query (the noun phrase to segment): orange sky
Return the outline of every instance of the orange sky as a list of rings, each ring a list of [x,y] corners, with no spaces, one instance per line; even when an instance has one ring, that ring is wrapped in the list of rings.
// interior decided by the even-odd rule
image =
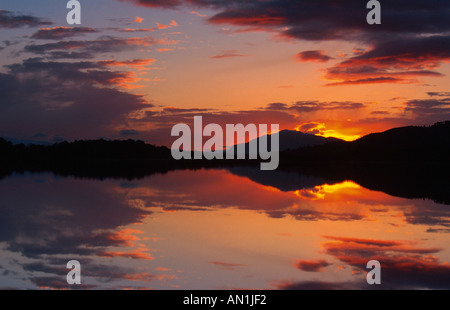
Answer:
[[[165,2],[151,0],[101,1],[83,4],[83,21],[79,27],[66,25],[64,9],[55,13],[52,4],[56,0],[49,0],[47,6],[39,6],[29,1],[7,3],[0,18],[0,24],[5,40],[0,49],[2,59],[5,88],[10,90],[12,108],[2,113],[0,135],[28,139],[38,137],[45,140],[107,137],[112,138],[139,138],[155,144],[171,145],[170,128],[177,123],[189,122],[195,114],[222,120],[220,124],[241,122],[254,123],[279,123],[281,129],[308,129],[310,133],[352,140],[369,133],[406,125],[429,125],[449,118],[449,60],[447,24],[441,22],[439,10],[430,10],[423,22],[413,30],[402,24],[402,19],[418,14],[414,8],[404,9],[395,20],[390,14],[395,8],[396,3],[384,7],[382,24],[368,26],[365,17],[368,10],[348,2],[340,9],[342,14],[336,15],[331,2],[321,0],[316,3],[320,11],[304,6],[303,2],[276,1],[254,2],[252,10],[237,1],[233,9],[214,1],[209,7],[196,0]],[[39,81],[38,86],[30,87],[32,81]],[[42,80],[44,76],[57,78]],[[25,128],[18,123],[28,123]]]

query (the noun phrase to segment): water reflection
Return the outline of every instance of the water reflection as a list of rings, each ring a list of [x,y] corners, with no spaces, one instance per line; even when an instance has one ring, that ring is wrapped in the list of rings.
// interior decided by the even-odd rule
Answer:
[[[0,288],[36,288],[67,289],[65,263],[75,258],[82,263],[82,285],[76,288],[130,289],[304,289],[311,288],[370,289],[365,280],[365,265],[370,258],[380,260],[383,270],[383,288],[450,288],[450,251],[449,245],[450,206],[427,200],[401,198],[365,188],[350,180],[330,182],[322,178],[291,172],[278,171],[267,174],[251,168],[240,167],[229,169],[176,170],[163,174],[156,174],[135,181],[80,179],[69,177],[58,177],[50,173],[15,175],[0,181]]]

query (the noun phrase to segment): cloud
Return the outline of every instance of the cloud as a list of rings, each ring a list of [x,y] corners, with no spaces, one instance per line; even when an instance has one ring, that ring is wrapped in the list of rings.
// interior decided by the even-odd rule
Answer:
[[[53,23],[34,16],[28,15],[22,15],[19,13],[15,13],[5,10],[0,10],[0,28],[8,28],[13,29],[11,28],[30,27],[28,28],[48,25],[54,24]]]
[[[214,56],[209,57],[212,59],[221,59],[225,58],[240,57],[244,57],[249,55],[247,55],[238,53],[238,51],[234,50],[229,50],[227,51],[223,51],[219,54]]]
[[[275,288],[287,290],[343,290],[376,289],[394,290],[403,289],[409,290],[414,289],[449,289],[450,277],[450,263],[440,261],[435,255],[442,250],[438,248],[426,248],[418,247],[416,241],[389,240],[367,239],[348,237],[324,236],[330,240],[322,243],[324,253],[353,268],[352,272],[354,279],[337,282],[316,280],[295,282],[290,280],[280,281],[273,284]],[[379,260],[381,267],[381,285],[368,285],[365,278],[368,271],[366,265],[369,260]]]
[[[139,70],[145,70],[149,66],[156,62],[156,59],[150,58],[146,59],[138,59],[122,61],[111,60],[107,60],[99,61],[98,63],[103,66],[108,67],[114,67],[127,66],[135,68]]]
[[[89,55],[116,52],[121,52],[135,50],[145,47],[164,45],[174,45],[178,43],[177,41],[166,38],[158,39],[151,36],[139,37],[123,38],[107,36],[102,36],[101,38],[94,40],[88,40],[80,41],[76,40],[60,41],[52,43],[40,44],[32,44],[25,46],[24,51],[30,53],[41,55],[45,55],[56,51],[60,52],[70,50],[73,52],[82,53]]]
[[[94,289],[98,286],[94,285],[89,285],[85,284],[70,286],[67,282],[64,277],[52,276],[38,276],[30,278],[30,281],[34,284],[40,289],[44,289],[65,290],[69,289],[78,290],[89,290]]]
[[[298,112],[304,113],[307,112],[315,112],[323,110],[344,110],[351,109],[351,110],[364,108],[366,105],[362,103],[356,102],[345,101],[341,102],[335,101],[330,102],[310,101],[299,101],[289,106],[285,104],[281,103],[273,103],[268,105],[266,109],[271,110],[276,110]]]
[[[84,52],[76,52],[56,51],[52,51],[48,53],[44,56],[44,57],[49,60],[67,59],[78,60],[86,59],[90,59],[94,58],[94,53]]]
[[[150,255],[150,254],[143,251],[138,250],[136,251],[122,252],[118,251],[114,252],[101,252],[97,253],[98,256],[105,257],[113,258],[116,257],[122,257],[134,259],[148,260],[152,260],[155,258]]]
[[[98,32],[97,30],[89,27],[55,27],[51,28],[43,28],[39,30],[30,37],[36,39],[54,40],[58,40],[85,34]]]
[[[280,281],[274,284],[275,288],[281,290],[296,290],[296,291],[300,290],[304,291],[305,290],[356,290],[362,288],[356,283],[351,281],[343,282],[316,281],[292,282],[294,281]]]
[[[351,238],[347,238],[327,236],[326,238],[332,240],[323,244],[326,253],[333,256],[339,260],[361,271],[366,270],[367,261],[370,259],[379,260],[382,270],[382,288],[389,289],[448,289],[450,277],[450,265],[445,262],[440,262],[437,257],[432,255],[442,251],[438,248],[423,248],[417,247],[415,243],[410,241],[388,240],[378,240]]]
[[[194,10],[192,10],[188,13],[196,15],[200,17],[206,17],[209,15],[203,14],[202,14]]]
[[[271,103],[263,107],[245,110],[227,111],[220,111],[215,109],[205,108],[188,108],[164,107],[161,109],[148,109],[143,113],[133,116],[128,119],[128,124],[142,133],[142,139],[154,144],[170,146],[174,140],[170,135],[171,129],[175,124],[184,123],[193,126],[193,122],[194,116],[201,115],[205,122],[218,124],[224,126],[231,123],[253,124],[273,124],[275,119],[280,126],[280,130],[287,129],[291,130],[295,128],[300,124],[305,123],[317,118],[318,113],[324,111],[329,111],[336,115],[345,115],[350,111],[364,110],[368,105],[360,102],[344,101],[299,101],[290,105],[283,103]],[[333,127],[329,125],[325,133],[331,135]],[[357,132],[352,132],[350,137],[359,136]],[[323,124],[329,120],[323,120],[319,123]],[[350,127],[340,124],[339,129],[343,127]],[[120,129],[128,129],[126,127]]]
[[[333,58],[327,55],[326,55],[324,51],[312,50],[310,51],[304,51],[297,54],[297,58],[299,61],[306,62],[310,61],[313,62],[318,62],[323,63],[333,59]]]
[[[226,262],[220,261],[212,261],[208,263],[218,266],[218,267],[222,269],[227,270],[233,270],[239,267],[243,267],[248,265],[243,264],[239,264]]]
[[[66,276],[68,271],[65,267],[69,258],[61,259],[49,259],[36,261],[22,264],[24,270],[31,274],[30,281],[36,285],[39,289],[81,289],[85,290],[99,288],[106,288],[102,284],[107,286],[114,285],[114,281],[126,280],[128,286],[130,281],[137,282],[151,282],[155,280],[165,280],[175,278],[175,275],[153,274],[135,269],[114,265],[100,264],[91,259],[81,259],[82,269],[82,284],[73,286],[68,284],[66,280]],[[100,284],[85,284],[93,281],[94,280]],[[44,277],[40,274],[45,273]],[[122,288],[123,288],[124,282],[122,282]],[[40,275],[36,276],[38,272]]]
[[[183,2],[179,0],[119,0],[122,1],[133,2],[139,5],[147,7],[157,7],[168,8],[172,8],[181,4]]]
[[[330,266],[331,264],[325,260],[299,260],[295,263],[295,267],[303,271],[312,272],[319,272],[323,271],[324,268]]]
[[[156,23],[157,25],[157,29],[166,29],[174,27],[177,27],[178,25],[178,23],[174,20],[172,20],[169,25],[159,24],[161,23]]]
[[[3,93],[4,99],[0,105],[0,131],[6,134],[30,136],[38,132],[44,132],[50,135],[58,135],[71,139],[90,138],[94,136],[101,136],[116,131],[115,126],[124,121],[129,113],[152,106],[140,96],[128,93],[117,89],[127,84],[136,82],[132,72],[112,71],[106,69],[101,63],[88,61],[80,62],[63,62],[45,61],[37,58],[25,60],[21,63],[8,66],[9,72],[5,74],[0,74],[0,87],[5,90]],[[20,125],[26,122],[27,126]]]
[[[199,115],[203,116],[204,123],[214,123],[223,126],[227,124],[236,124],[240,123],[245,124],[253,123],[258,124],[273,124],[275,119],[277,124],[293,128],[298,122],[297,117],[292,113],[284,111],[276,111],[263,109],[230,111],[222,111],[205,108],[184,108],[166,107],[160,110],[148,110],[143,114],[136,115],[128,120],[133,126],[133,128],[142,132],[145,139],[150,143],[170,146],[175,139],[170,135],[172,127],[176,124],[183,123],[187,124],[192,127],[193,125],[194,116]]]
[[[325,123],[315,122],[306,122],[297,126],[295,129],[302,132],[315,135],[327,137],[334,136],[340,136],[333,130],[327,129]],[[349,137],[353,138],[348,140],[353,140],[359,137],[360,136],[353,137],[351,136]]]
[[[344,81],[326,84],[325,86],[329,86],[348,85],[369,84],[380,83],[405,83],[418,82],[415,80],[408,80],[390,77],[380,77],[378,78],[370,78],[351,80]]]
[[[444,1],[438,1],[439,5],[433,6],[417,0],[407,6],[401,1],[394,1],[383,7],[383,24],[378,27],[370,27],[365,20],[366,12],[365,7],[358,3],[352,2],[339,3],[339,6],[331,0],[318,0],[313,3],[306,1],[275,0],[269,1],[246,1],[230,0],[226,1],[216,0],[172,0],[168,1],[150,0],[127,0],[140,6],[170,8],[175,8],[184,4],[196,7],[203,7],[219,11],[208,20],[212,23],[236,25],[245,27],[256,26],[271,30],[276,29],[282,35],[287,37],[305,40],[357,40],[365,42],[381,41],[388,37],[410,36],[420,34],[444,33],[449,30],[447,11],[449,4]],[[335,12],[339,8],[339,15]]]
[[[417,77],[438,77],[443,75],[433,70],[438,68],[440,62],[449,60],[450,25],[448,22],[450,5],[449,1],[437,0],[434,5],[418,0],[414,0],[406,5],[403,1],[390,1],[389,5],[383,5],[383,23],[374,28],[367,24],[366,19],[367,9],[361,3],[350,1],[337,3],[332,0],[302,1],[278,0],[261,1],[181,0],[164,1],[142,0],[128,0],[135,4],[149,7],[176,8],[182,5],[211,9],[217,12],[207,20],[212,24],[231,25],[241,28],[234,31],[266,31],[282,38],[311,41],[326,41],[337,40],[367,45],[369,49],[359,47],[354,49],[354,57],[330,68],[324,78],[333,81],[326,85],[354,85],[384,83],[418,83]],[[331,59],[320,51],[307,51],[298,55],[299,61],[315,61],[324,62]]]
[[[204,108],[185,108],[167,107],[163,107],[163,111],[169,113],[177,114],[178,113],[193,113],[191,114],[206,112],[210,112],[215,110],[216,109]]]
[[[348,59],[332,67],[328,68],[325,77],[328,80],[334,80],[338,82],[326,84],[329,85],[348,85],[378,83],[418,83],[417,77],[439,77],[444,75],[434,70],[440,67],[441,62],[450,60],[450,36],[436,35],[435,36],[419,37],[400,39],[394,41],[380,42],[370,50],[356,56]]]
[[[449,97],[446,99],[449,100],[450,100],[450,99],[447,99],[450,98],[450,92],[427,92],[428,95],[432,97],[436,97],[434,96],[441,97]]]
[[[118,32],[126,33],[133,32],[152,32],[157,30],[157,28],[155,27],[151,28],[126,28],[122,29],[116,28],[112,29]]]
[[[404,111],[411,114],[413,118],[417,119],[424,123],[434,123],[438,121],[444,121],[450,119],[450,97],[446,97],[440,96],[442,98],[436,99],[432,98],[428,99],[415,99],[404,102]],[[432,94],[431,97],[436,97],[436,95]]]

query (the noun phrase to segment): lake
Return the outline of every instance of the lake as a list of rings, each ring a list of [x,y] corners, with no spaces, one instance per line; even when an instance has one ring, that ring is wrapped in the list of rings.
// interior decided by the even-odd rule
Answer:
[[[0,289],[60,289],[73,288],[66,283],[67,261],[78,260],[81,265],[81,289],[194,289],[274,289],[450,289],[450,205],[428,199],[414,199],[392,196],[382,191],[368,189],[349,179],[336,182],[292,172],[275,171],[261,172],[257,168],[237,167],[224,169],[175,170],[151,175],[139,179],[62,177],[52,173],[37,173],[13,174],[0,180]],[[381,285],[370,286],[366,280],[368,260],[378,260],[381,265]]]

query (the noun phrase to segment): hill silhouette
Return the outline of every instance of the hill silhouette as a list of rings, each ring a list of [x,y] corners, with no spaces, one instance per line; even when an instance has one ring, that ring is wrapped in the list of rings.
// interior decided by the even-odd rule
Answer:
[[[343,142],[343,140],[337,138],[331,137],[327,138],[311,134],[293,130],[283,130],[279,132],[272,135],[279,135],[279,151],[294,150],[305,147],[311,147],[328,143],[333,142]],[[260,138],[257,138],[245,143],[234,146],[235,153],[239,153],[239,146],[245,150],[245,154],[249,154],[249,146],[251,142],[259,143]],[[271,135],[267,135],[267,144],[269,149],[271,149]]]
[[[398,173],[399,183],[403,176],[421,175],[429,180],[438,173],[442,179],[442,171],[447,171],[450,163],[450,120],[429,126],[412,126],[391,129],[381,133],[370,134],[352,142],[331,138],[325,138],[299,132],[285,130],[280,132],[280,169],[295,171],[299,170],[320,178],[333,179],[343,179],[347,178],[369,184],[371,180],[387,178],[391,180],[397,177],[393,172],[403,167]],[[13,144],[0,137],[0,175],[7,175],[15,171],[52,171],[60,174],[103,178],[110,177],[139,178],[149,174],[177,169],[194,169],[206,167],[259,166],[260,160],[183,160],[177,161],[173,159],[169,148],[162,146],[154,146],[138,140],[92,140],[56,143],[52,145],[35,145]],[[413,172],[420,167],[421,172]],[[367,176],[363,175],[361,171],[366,171]]]
[[[429,126],[415,126],[403,127],[391,129],[381,133],[370,134],[352,142],[341,141],[328,143],[312,147],[306,147],[295,150],[289,150],[282,153],[283,162],[290,165],[304,161],[349,162],[405,162],[428,163],[450,163],[450,121],[445,121]]]
[[[280,164],[291,165],[299,165],[303,162],[418,162],[423,163],[450,162],[450,120],[429,126],[413,126],[396,128],[380,133],[370,134],[352,142],[348,142],[334,138],[326,138],[296,131],[284,130],[279,133],[280,145]],[[4,164],[28,164],[82,161],[155,161],[163,161],[173,164],[177,161],[172,159],[170,149],[164,146],[155,146],[139,140],[86,140],[70,142],[61,142],[50,145],[34,145],[14,144],[0,137],[0,158],[4,160]],[[269,149],[271,139],[268,138]],[[247,150],[249,143],[245,143]]]

